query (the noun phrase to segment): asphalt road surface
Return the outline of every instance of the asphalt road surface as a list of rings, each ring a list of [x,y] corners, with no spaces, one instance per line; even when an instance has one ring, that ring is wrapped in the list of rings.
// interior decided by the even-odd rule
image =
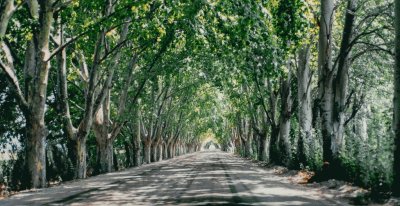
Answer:
[[[0,201],[0,205],[345,205],[345,203],[323,194],[316,189],[292,184],[283,177],[274,174],[272,170],[260,167],[250,161],[239,158],[231,154],[218,151],[204,151],[182,156],[176,158],[118,172],[101,175],[83,180],[68,182],[58,186],[36,191],[24,191],[8,199]]]

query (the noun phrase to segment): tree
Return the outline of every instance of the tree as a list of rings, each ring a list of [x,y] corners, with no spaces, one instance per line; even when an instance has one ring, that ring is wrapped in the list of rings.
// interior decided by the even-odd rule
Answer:
[[[323,139],[323,156],[324,164],[327,165],[333,162],[333,158],[336,158],[338,154],[338,145],[331,146],[332,144],[336,144],[336,142],[332,135],[333,135],[332,120],[332,106],[333,102],[332,95],[332,75],[333,71],[332,64],[332,42],[333,38],[332,33],[332,28],[334,20],[334,1],[327,0],[323,0],[321,3],[321,17],[319,21],[320,28],[319,35],[319,53],[318,57],[319,87],[319,98],[318,103],[320,107],[321,123],[321,128]],[[336,147],[333,152],[332,147]]]
[[[31,36],[27,47],[25,51],[24,74],[24,78],[25,91],[22,92],[14,64],[15,61],[8,44],[4,40],[8,24],[12,15],[17,8],[12,0],[2,1],[0,40],[1,38],[1,53],[3,58],[0,65],[16,95],[20,109],[22,110],[26,121],[26,134],[27,148],[26,152],[27,166],[30,176],[30,186],[34,188],[46,187],[46,181],[45,141],[48,134],[44,120],[45,114],[45,105],[47,97],[47,87],[50,68],[50,63],[52,56],[50,49],[50,34],[53,23],[53,19],[54,11],[58,5],[51,0],[43,1],[29,1],[28,6],[33,24],[39,25],[31,31]]]

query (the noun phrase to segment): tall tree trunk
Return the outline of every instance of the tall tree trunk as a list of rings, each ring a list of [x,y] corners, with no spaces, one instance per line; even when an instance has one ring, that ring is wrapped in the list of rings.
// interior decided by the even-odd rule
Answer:
[[[93,115],[95,99],[95,92],[97,81],[99,62],[105,35],[104,31],[99,31],[98,38],[96,43],[93,64],[89,74],[84,56],[82,54],[79,60],[82,80],[87,84],[87,88],[85,88],[85,111],[81,121],[80,122],[78,128],[75,128],[72,123],[68,100],[67,80],[66,61],[66,55],[65,48],[60,51],[57,56],[58,64],[58,93],[59,103],[62,111],[64,122],[64,130],[69,139],[73,142],[74,146],[73,152],[76,153],[72,155],[75,159],[75,178],[81,179],[86,177],[86,140],[92,126]],[[63,31],[61,22],[58,46],[63,45]]]
[[[60,61],[60,69],[59,73],[60,89],[61,102],[64,117],[65,121],[65,130],[70,140],[75,141],[75,151],[74,149],[76,159],[75,168],[75,178],[80,179],[86,178],[87,169],[86,158],[87,154],[86,147],[86,141],[91,129],[93,121],[93,115],[95,99],[95,86],[97,82],[98,71],[99,65],[95,62],[98,62],[101,56],[100,54],[102,49],[101,49],[104,42],[105,34],[104,32],[100,32],[97,40],[96,47],[94,53],[94,63],[92,66],[89,76],[88,85],[87,89],[85,93],[85,111],[82,119],[79,124],[77,130],[72,124],[71,116],[69,111],[68,96],[67,88],[66,69],[66,59],[64,55],[65,51],[62,51],[60,60],[64,59],[62,64]],[[87,72],[86,63],[82,54],[81,63],[81,68],[83,73]]]
[[[27,67],[35,67],[35,78],[28,81],[30,82],[28,96],[29,107],[30,111],[26,117],[27,140],[27,153],[28,167],[31,177],[31,184],[32,188],[41,188],[46,186],[46,172],[45,149],[45,143],[47,135],[47,131],[44,120],[47,91],[48,78],[50,67],[49,57],[50,59],[49,40],[50,32],[53,21],[53,10],[52,6],[53,2],[52,0],[48,0],[44,1],[39,1],[39,12],[38,18],[40,27],[34,37],[36,55],[35,53],[34,61],[25,62],[30,65]]]
[[[95,105],[96,116],[96,120],[94,124],[94,127],[97,145],[97,149],[106,149],[103,151],[97,151],[98,157],[97,161],[98,163],[99,172],[103,173],[112,171],[113,160],[113,156],[112,145],[114,140],[119,133],[123,125],[124,124],[118,123],[111,125],[110,109],[111,99],[110,101],[112,79],[116,68],[115,62],[118,62],[122,53],[121,50],[117,50],[116,55],[115,54],[108,65],[109,73],[107,78],[100,93],[101,96],[105,95],[103,100],[100,98],[99,104],[102,104],[97,109]],[[129,71],[128,78],[125,86],[121,93],[122,93],[120,100],[119,107],[118,115],[122,115],[125,109],[125,105],[126,101],[127,91],[132,79],[132,71],[135,66],[136,62],[136,57],[133,57],[133,61],[132,59],[129,66]],[[118,43],[119,44],[125,41],[127,37],[130,23],[130,19],[128,18],[126,23],[125,23],[119,38]],[[109,128],[113,126],[111,135],[109,133]],[[110,147],[111,149],[111,154],[110,151]]]
[[[72,147],[69,155],[74,163],[75,171],[74,178],[82,178],[86,177],[86,146],[84,141],[82,144],[81,140],[85,139],[87,137],[77,138],[77,129],[73,126],[69,108],[68,98],[67,83],[66,53],[65,49],[62,49],[57,56],[57,62],[58,66],[57,77],[58,95],[57,96],[60,107],[61,113],[63,114],[64,126],[63,128],[65,133],[68,137]],[[63,42],[63,32],[62,25],[60,25],[60,39],[57,45],[61,46]]]
[[[333,74],[332,61],[332,31],[334,12],[334,1],[330,0],[321,0],[321,12],[319,38],[319,53],[318,58],[319,86],[319,96],[321,121],[321,129],[323,140],[323,161],[327,164],[332,163],[333,156],[331,148],[332,147],[333,131],[332,115],[333,101],[333,93],[332,84]]]
[[[134,148],[133,155],[133,166],[140,166],[141,162],[141,132],[140,115],[140,110],[141,109],[137,108],[137,114],[135,126],[136,128],[136,134],[133,135],[133,140],[132,140]]]
[[[298,114],[299,128],[298,147],[297,151],[297,155],[299,162],[304,165],[308,165],[309,155],[313,150],[313,144],[312,115],[313,115],[312,110],[311,87],[311,82],[312,76],[310,72],[309,66],[310,54],[310,45],[303,45],[298,54],[298,66],[297,75],[298,85],[297,83],[298,91],[298,98],[299,110]]]
[[[278,145],[279,131],[280,129],[279,124],[276,120],[277,106],[277,96],[278,94],[274,89],[270,80],[268,79],[265,81],[268,88],[268,90],[270,94],[268,98],[269,107],[269,111],[267,111],[264,106],[264,109],[266,114],[269,120],[270,133],[269,142],[269,158],[272,163],[279,163],[279,149]]]
[[[77,130],[73,125],[70,112],[68,100],[67,80],[66,55],[66,49],[62,49],[57,55],[58,71],[57,75],[58,95],[57,95],[59,103],[64,119],[64,131],[73,145],[72,152],[71,150],[75,168],[75,173],[74,178],[86,178],[86,139],[89,132],[91,121],[92,117],[91,113],[84,118],[81,122]],[[61,46],[63,43],[63,27],[60,21],[59,35],[58,46]],[[88,96],[85,96],[86,100],[87,100]],[[91,110],[87,110],[90,112]]]
[[[394,150],[394,157],[393,170],[394,176],[393,187],[393,191],[395,195],[400,196],[400,1],[396,0],[395,3],[395,35],[396,33],[395,40],[395,57],[394,80],[394,101],[393,99],[394,109],[393,128],[395,137],[394,138],[395,149]]]
[[[96,141],[96,148],[97,152],[96,161],[96,173],[99,174],[111,172],[113,167],[113,140],[110,135],[108,130],[110,123],[110,92],[109,90],[106,98],[102,105],[96,113],[95,119],[92,127],[95,135]]]
[[[281,108],[280,115],[279,134],[278,138],[279,142],[278,144],[280,155],[280,162],[286,166],[290,166],[289,165],[291,161],[290,132],[290,122],[292,106],[291,87],[290,83],[291,81],[290,62],[289,60],[287,66],[289,71],[286,78],[281,78]]]
[[[338,60],[338,67],[336,76],[333,81],[333,88],[334,102],[332,111],[333,135],[331,146],[332,151],[334,159],[337,159],[343,141],[343,137],[345,128],[345,115],[346,103],[348,88],[348,72],[350,65],[349,59],[351,50],[351,42],[353,38],[353,34],[356,8],[357,8],[357,0],[348,0],[344,26]]]

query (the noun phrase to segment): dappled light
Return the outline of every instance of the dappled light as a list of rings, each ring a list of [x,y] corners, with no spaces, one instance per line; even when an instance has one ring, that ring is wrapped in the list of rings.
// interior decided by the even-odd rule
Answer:
[[[334,200],[328,201],[316,191],[304,191],[301,187],[295,186],[282,182],[282,177],[272,174],[271,170],[263,169],[252,163],[237,158],[230,154],[212,151],[206,151],[195,154],[183,156],[176,159],[145,166],[138,169],[103,175],[80,182],[72,182],[65,185],[47,189],[33,193],[17,195],[3,205],[24,204],[69,205],[114,204],[125,204],[140,205],[144,204],[155,205],[173,205],[177,204],[186,205],[263,205],[328,205],[335,202]],[[54,191],[63,191],[58,193]]]
[[[289,205],[400,204],[400,0],[25,0],[0,0],[0,204],[65,205],[176,205]]]

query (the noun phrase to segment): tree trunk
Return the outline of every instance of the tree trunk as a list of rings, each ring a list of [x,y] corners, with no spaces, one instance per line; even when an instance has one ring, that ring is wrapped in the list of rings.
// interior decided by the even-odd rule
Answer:
[[[86,150],[86,138],[79,138],[75,141],[73,141],[75,145],[75,156],[76,160],[75,167],[75,178],[81,179],[86,178],[86,172],[87,174],[86,168],[87,170],[86,163],[86,159],[87,155]]]
[[[144,146],[144,163],[147,164],[151,163],[151,144],[149,143],[145,143]]]
[[[338,158],[340,149],[343,141],[343,137],[345,128],[345,114],[346,104],[348,85],[348,71],[350,66],[349,57],[350,57],[351,45],[350,45],[353,38],[353,30],[355,18],[355,14],[357,5],[357,0],[349,0],[346,12],[345,20],[338,60],[338,68],[336,76],[333,82],[334,83],[333,88],[334,102],[332,110],[333,136],[331,146],[333,158]]]
[[[321,0],[321,16],[320,20],[319,43],[318,69],[319,73],[319,95],[321,122],[321,129],[323,140],[323,161],[328,163],[332,161],[333,157],[332,151],[331,149],[333,136],[332,119],[333,96],[332,81],[333,77],[332,58],[332,31],[334,11],[334,1],[330,0]]]
[[[64,48],[57,56],[58,64],[58,95],[60,107],[63,115],[64,123],[64,130],[70,140],[73,144],[73,156],[75,163],[75,178],[80,179],[86,178],[86,141],[92,125],[95,96],[95,87],[97,80],[97,74],[98,64],[94,63],[90,72],[89,79],[82,79],[89,85],[85,89],[85,111],[77,129],[73,126],[69,108],[67,85],[66,52]],[[94,62],[98,62],[101,50],[104,40],[104,32],[100,32],[96,45]],[[79,63],[80,62],[81,71],[88,77],[86,63],[82,54]],[[63,30],[61,25],[60,27],[60,33],[59,46],[63,44]]]
[[[234,151],[235,154],[240,155],[242,147],[241,149],[241,142],[242,142],[240,137],[237,136],[237,134],[233,134],[235,135],[234,144],[234,148],[235,146]]]
[[[92,126],[96,140],[96,147],[97,151],[96,162],[96,173],[99,174],[105,173],[113,171],[113,139],[109,133],[108,129],[110,125],[110,93],[111,91],[107,88],[105,100],[97,111],[95,117],[94,121]]]
[[[113,145],[111,141],[100,141],[102,142],[97,142],[97,148],[96,146],[97,151],[96,160],[97,164],[96,169],[97,170],[96,173],[99,174],[110,172],[114,171],[113,170]]]
[[[168,159],[168,148],[167,143],[164,143],[162,144],[163,148],[163,154],[162,159],[165,159],[163,160]]]
[[[136,113],[137,114],[135,126],[136,128],[136,134],[134,134],[132,138],[132,142],[134,147],[133,156],[133,166],[140,166],[141,164],[141,143],[142,145],[141,137],[141,133],[140,114],[140,110],[138,107]]]
[[[133,147],[131,143],[127,141],[124,141],[124,146],[126,158],[125,165],[126,168],[132,167],[133,165]]]
[[[111,101],[110,97],[111,93],[111,86],[114,73],[117,66],[113,64],[118,62],[122,53],[119,47],[116,53],[111,60],[112,63],[108,65],[108,75],[106,80],[103,85],[98,98],[94,106],[94,110],[96,113],[96,118],[93,127],[95,133],[97,145],[97,149],[101,149],[97,153],[98,157],[97,161],[98,167],[98,172],[102,173],[111,172],[113,167],[113,142],[119,133],[123,125],[119,122],[115,122],[115,123],[111,125],[110,109]],[[130,84],[131,79],[128,79],[124,88],[121,92],[122,94],[120,99],[118,111],[118,115],[122,115],[125,109],[126,99],[127,85]],[[127,37],[129,29],[130,22],[129,18],[128,18],[120,34],[120,39],[119,37],[118,44],[119,44],[125,41]],[[127,76],[130,76],[136,61],[136,59],[134,56],[134,60],[130,62],[130,68],[129,67],[130,74]],[[112,7],[111,5],[107,5],[107,12],[111,11]],[[113,131],[109,134],[110,127]]]
[[[158,153],[158,146],[155,142],[155,144],[152,144],[151,147],[151,162],[156,162],[158,161],[157,157],[158,155],[157,151]]]
[[[157,149],[157,161],[162,161],[163,159],[163,144],[161,143],[159,143]]]
[[[172,155],[173,153],[172,157],[174,158],[180,154],[178,154],[179,144],[175,143],[174,142],[172,149]]]
[[[270,142],[269,147],[269,156],[272,162],[275,163],[279,162],[279,154],[278,143],[279,127],[277,126],[271,126]]]
[[[280,159],[279,158],[280,163],[288,167],[291,161],[291,157],[290,142],[289,140],[290,136],[290,119],[284,118],[281,121],[280,125],[279,138],[278,145],[279,149],[279,153]]]
[[[313,146],[314,142],[312,140],[313,136],[312,123],[312,110],[311,87],[311,78],[312,78],[309,67],[310,53],[310,45],[304,45],[300,50],[298,56],[298,69],[297,73],[298,87],[298,95],[299,113],[298,111],[299,131],[297,156],[299,163],[304,165],[308,165],[309,155],[313,150]]]
[[[181,152],[181,147],[180,143],[176,143],[174,146],[175,154],[175,156],[180,156]]]
[[[82,120],[80,125],[77,130],[73,125],[69,107],[68,99],[67,80],[67,67],[66,63],[67,59],[66,54],[66,49],[62,49],[57,56],[58,69],[57,73],[58,99],[60,108],[64,118],[64,131],[73,145],[72,154],[73,159],[75,168],[75,173],[73,177],[79,179],[86,178],[86,143],[87,135],[89,132],[92,118],[91,117],[91,113]],[[63,43],[63,28],[60,23],[59,34],[59,39],[58,46],[61,46]],[[93,110],[88,110],[89,112]]]
[[[100,174],[107,173],[112,171],[113,163],[113,146],[111,141],[109,138],[109,134],[107,128],[107,127],[103,122],[99,123],[98,122],[93,125],[93,129],[96,139],[96,165],[95,170],[96,174]]]
[[[178,155],[181,156],[183,153],[183,146],[181,142],[179,145]]]
[[[45,138],[47,135],[47,131],[44,125],[44,121],[36,121],[39,119],[36,117],[30,116],[28,120],[26,125],[27,133],[27,149],[26,155],[27,165],[29,172],[30,176],[30,184],[32,188],[41,188],[46,186],[46,167],[45,144]]]
[[[0,10],[0,39],[1,39],[5,36],[9,21],[14,12],[15,12],[16,8],[14,4],[14,0],[6,0],[1,2],[0,7],[3,10]]]
[[[113,150],[113,169],[114,171],[118,171],[119,169],[119,164],[117,154],[117,150]]]
[[[393,128],[395,137],[394,138],[395,149],[394,150],[394,156],[393,171],[394,175],[393,186],[393,191],[395,195],[400,196],[400,2],[396,0],[395,3],[395,35],[396,33],[395,40],[395,57],[394,80],[394,101],[393,99],[394,109]]]
[[[267,111],[265,111],[266,115],[268,114],[270,133],[269,142],[269,158],[271,163],[278,163],[279,161],[279,146],[278,148],[279,132],[280,128],[279,127],[279,121],[278,124],[276,120],[277,106],[277,96],[278,92],[274,91],[274,89],[272,86],[271,80],[267,79],[266,82],[267,87],[270,94],[268,98],[269,108],[269,116]]]
[[[289,71],[286,78],[281,78],[281,106],[279,130],[279,141],[278,145],[280,154],[280,162],[286,166],[290,166],[289,165],[291,161],[290,132],[290,122],[292,106],[291,87],[291,74],[290,69],[291,67],[290,62],[288,59],[287,67]]]
[[[174,158],[175,151],[174,144],[173,143],[169,143],[168,146],[168,157],[169,159]]]
[[[134,146],[133,157],[133,166],[140,166],[141,164],[141,152],[140,141],[137,145],[136,142]]]
[[[38,22],[40,26],[34,35],[35,52],[34,56],[35,60],[26,62],[29,68],[34,68],[34,73],[30,74],[35,76],[33,79],[27,80],[29,89],[28,95],[29,109],[30,110],[26,116],[27,143],[27,153],[28,167],[31,177],[31,184],[32,188],[41,188],[46,186],[46,171],[45,148],[46,137],[48,132],[44,121],[47,92],[48,78],[50,67],[50,62],[47,60],[50,58],[49,41],[50,32],[53,21],[53,16],[52,1],[48,0],[45,1],[34,2],[39,4],[39,8]]]
[[[253,152],[252,148],[253,140],[252,142],[253,136],[252,134],[249,134],[247,138],[248,139],[243,141],[244,145],[244,156],[245,158],[249,158],[252,157]]]
[[[269,162],[269,147],[267,139],[267,137],[266,133],[262,133],[264,134],[260,134],[259,137],[258,160],[260,161]]]

